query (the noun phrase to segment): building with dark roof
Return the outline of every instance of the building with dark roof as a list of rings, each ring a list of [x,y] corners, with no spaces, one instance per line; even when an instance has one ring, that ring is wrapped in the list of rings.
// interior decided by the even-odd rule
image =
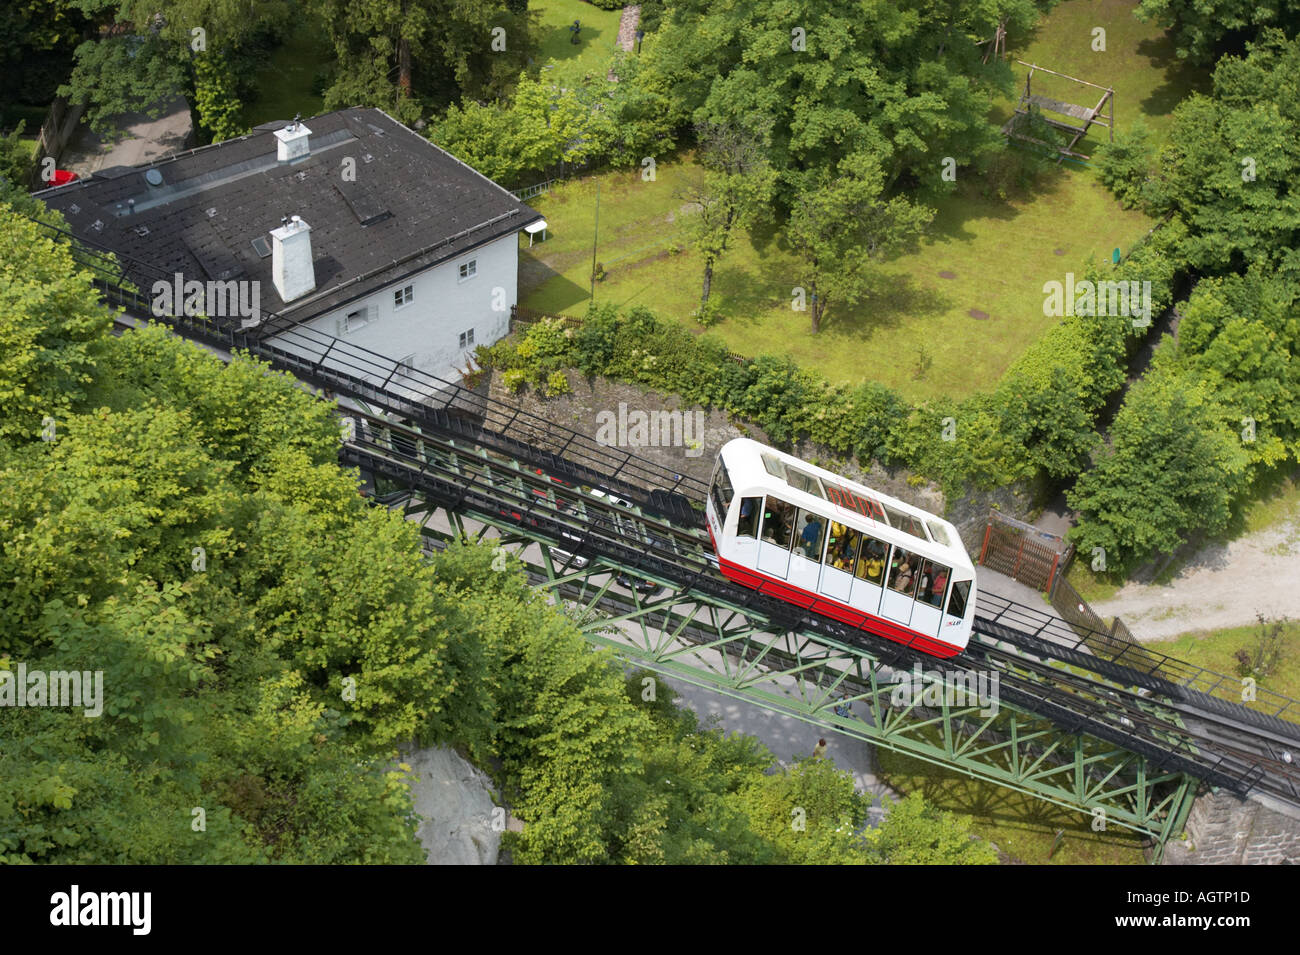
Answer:
[[[143,166],[103,169],[88,179],[36,193],[48,206],[60,210],[76,235],[116,253],[136,286],[154,295],[155,312],[180,311],[192,297],[206,314],[269,339],[302,324],[445,377],[463,366],[475,345],[493,343],[507,332],[510,308],[517,302],[518,232],[542,228],[543,218],[501,187],[376,108],[352,108],[300,121],[269,123],[242,137],[190,151]]]

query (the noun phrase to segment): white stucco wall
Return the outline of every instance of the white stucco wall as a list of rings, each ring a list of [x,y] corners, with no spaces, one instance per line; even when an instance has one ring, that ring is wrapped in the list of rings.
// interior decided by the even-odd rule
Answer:
[[[415,275],[394,282],[378,291],[305,323],[313,329],[398,360],[414,355],[411,362],[417,369],[457,382],[460,369],[464,369],[475,346],[494,343],[508,332],[510,307],[517,302],[518,234],[511,234]],[[347,333],[341,329],[344,316],[370,307],[371,320],[363,327]],[[408,285],[413,287],[413,301],[399,308],[395,305],[394,292]],[[476,276],[462,281],[459,276],[460,264],[476,260]],[[474,344],[462,349],[459,344],[460,333],[474,330]]]

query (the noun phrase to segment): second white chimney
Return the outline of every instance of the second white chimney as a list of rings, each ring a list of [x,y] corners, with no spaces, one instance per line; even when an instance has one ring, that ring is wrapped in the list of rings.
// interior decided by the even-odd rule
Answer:
[[[282,301],[287,303],[314,290],[316,286],[310,239],[310,226],[295,214],[288,223],[270,232],[272,239],[272,282]]]

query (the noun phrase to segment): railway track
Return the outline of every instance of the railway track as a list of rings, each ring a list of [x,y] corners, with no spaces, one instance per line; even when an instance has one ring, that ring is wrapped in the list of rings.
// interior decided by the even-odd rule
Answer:
[[[842,642],[869,646],[897,670],[938,661],[865,630],[850,627],[728,582],[716,572],[708,537],[698,520],[689,526],[632,503],[603,483],[584,485],[569,479],[596,473],[570,467],[557,474],[506,452],[500,437],[464,424],[443,433],[396,422],[385,416],[359,410],[348,413],[358,425],[343,451],[342,459],[371,473],[416,489],[441,505],[493,524],[515,527],[577,559],[591,559],[674,588],[677,592],[705,594],[735,604],[783,629],[817,633]],[[1261,713],[1252,718],[1205,706],[1200,694],[1152,672],[1134,670],[1068,646],[994,622],[977,613],[975,632],[965,654],[942,662],[947,670],[997,670],[1005,700],[1049,718],[1065,732],[1089,734],[1140,754],[1156,763],[1239,793],[1257,789],[1300,805],[1300,768],[1286,759],[1292,740],[1300,739],[1300,726]],[[644,487],[638,497],[650,501]]]

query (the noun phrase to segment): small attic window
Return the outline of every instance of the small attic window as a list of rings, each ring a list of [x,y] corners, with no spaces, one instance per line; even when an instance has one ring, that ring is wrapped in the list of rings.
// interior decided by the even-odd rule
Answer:
[[[251,241],[251,244],[258,257],[263,259],[271,255],[271,247],[267,239],[263,236],[258,236]]]

